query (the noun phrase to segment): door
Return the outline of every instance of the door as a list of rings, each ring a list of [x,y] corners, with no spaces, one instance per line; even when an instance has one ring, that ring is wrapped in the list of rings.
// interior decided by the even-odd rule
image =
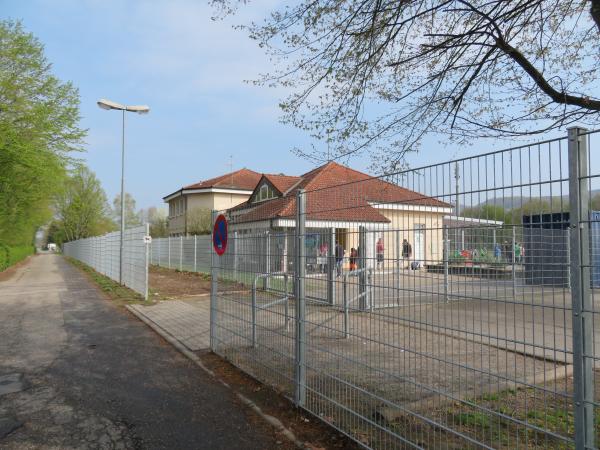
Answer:
[[[423,264],[425,259],[425,224],[415,224],[414,233],[414,243],[413,254],[414,260]]]

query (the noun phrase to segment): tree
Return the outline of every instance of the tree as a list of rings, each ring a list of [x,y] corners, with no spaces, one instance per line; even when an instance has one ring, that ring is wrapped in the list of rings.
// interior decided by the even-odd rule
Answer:
[[[210,234],[212,230],[212,214],[210,209],[204,208],[193,208],[187,212],[187,232],[192,235],[201,235]]]
[[[257,82],[291,89],[291,93],[281,104],[284,121],[309,131],[317,138],[333,142],[332,157],[347,157],[369,149],[376,166],[393,170],[402,165],[405,153],[415,149],[426,134],[441,134],[462,142],[472,141],[473,137],[507,137],[542,133],[576,123],[598,124],[600,114],[598,45],[600,41],[600,0],[298,0],[294,6],[283,7],[264,22],[248,27],[251,37],[264,47],[278,67]],[[221,13],[229,13],[248,0],[212,0]],[[323,151],[297,151],[308,158],[323,159]]]
[[[37,228],[47,222],[52,216],[50,205],[53,196],[60,187],[67,175],[66,168],[72,160],[72,153],[80,150],[85,131],[78,127],[79,115],[79,101],[78,92],[71,83],[63,83],[51,74],[51,66],[45,57],[43,46],[33,35],[26,33],[19,22],[0,21],[0,240],[14,245],[31,243]]]
[[[125,227],[128,228],[138,226],[141,224],[140,212],[136,212],[136,202],[134,198],[129,193],[125,193]],[[121,219],[121,198],[120,194],[117,194],[113,201],[113,217],[116,223],[120,223]]]
[[[154,238],[168,237],[168,227],[167,212],[163,209],[158,208],[153,206],[145,210],[141,210],[140,215],[143,219],[143,221],[148,223],[149,227],[150,235]]]
[[[55,197],[56,224],[50,226],[53,231],[52,238],[58,243],[99,235],[116,229],[115,223],[110,219],[110,212],[105,193],[94,173],[84,166],[78,166],[64,184],[63,188]]]
[[[590,206],[593,211],[600,211],[600,193],[597,193],[593,195],[590,201]]]
[[[482,205],[466,208],[460,213],[466,217],[488,220],[500,221],[505,224],[509,224],[513,223],[511,211],[506,209],[499,205],[489,204],[484,204]]]

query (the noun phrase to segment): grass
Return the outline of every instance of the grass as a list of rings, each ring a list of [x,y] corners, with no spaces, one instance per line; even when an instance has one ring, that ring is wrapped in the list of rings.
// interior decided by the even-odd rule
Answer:
[[[458,402],[426,411],[426,415],[460,434],[495,448],[504,449],[520,448],[537,449],[558,449],[573,448],[571,441],[575,436],[574,409],[572,397],[573,387],[573,378],[556,380],[552,387],[559,395],[545,394],[535,387],[522,387],[487,393],[468,399],[468,404]],[[471,448],[460,436],[437,427],[425,424],[420,420],[409,415],[402,415],[392,423],[386,424],[391,430],[427,448],[439,448],[442,442],[448,449]],[[596,407],[595,422],[597,442],[600,442],[600,409]],[[596,399],[600,398],[600,371],[595,371]]]
[[[131,304],[149,304],[141,295],[127,287],[123,286],[109,278],[101,274],[85,264],[75,259],[68,257],[65,258],[73,265],[82,271],[112,300],[119,306],[123,306]]]

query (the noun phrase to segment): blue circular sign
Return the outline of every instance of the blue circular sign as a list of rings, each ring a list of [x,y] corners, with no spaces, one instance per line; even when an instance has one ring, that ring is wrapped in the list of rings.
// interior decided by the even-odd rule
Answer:
[[[228,224],[226,219],[224,215],[220,214],[216,219],[214,224],[213,233],[213,247],[215,251],[218,255],[222,255],[226,251],[228,238]]]

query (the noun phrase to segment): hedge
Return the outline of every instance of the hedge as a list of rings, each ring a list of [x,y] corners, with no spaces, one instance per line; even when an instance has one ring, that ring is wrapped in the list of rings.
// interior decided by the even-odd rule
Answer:
[[[35,252],[34,246],[9,246],[5,244],[0,243],[0,271],[6,270],[9,267],[21,261],[27,257]]]

